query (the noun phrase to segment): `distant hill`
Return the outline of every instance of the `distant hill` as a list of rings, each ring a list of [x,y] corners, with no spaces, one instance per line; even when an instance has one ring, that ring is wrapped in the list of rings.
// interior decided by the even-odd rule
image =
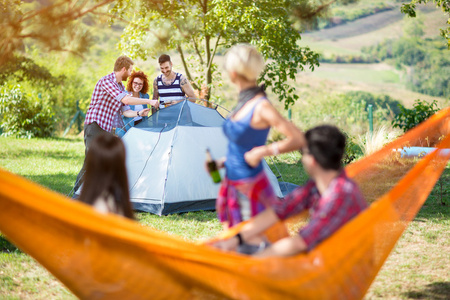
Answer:
[[[310,37],[321,40],[330,40],[347,38],[360,35],[383,28],[402,19],[405,15],[400,12],[400,5],[397,5],[395,9],[382,11],[366,17],[361,18],[355,21],[316,31],[310,32],[303,34],[306,37]],[[437,10],[432,4],[430,5],[423,5],[417,7],[423,13],[427,13]]]

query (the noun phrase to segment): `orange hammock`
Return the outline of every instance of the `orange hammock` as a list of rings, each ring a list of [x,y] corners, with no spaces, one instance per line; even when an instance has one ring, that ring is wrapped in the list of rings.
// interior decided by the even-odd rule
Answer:
[[[258,259],[236,254],[218,251],[205,245],[192,243],[144,227],[137,223],[117,216],[98,214],[88,206],[69,200],[63,196],[8,172],[0,170],[0,230],[12,242],[39,262],[71,290],[77,296],[83,299],[221,299],[225,298],[242,299],[361,299],[405,228],[422,206],[446,165],[450,155],[441,148],[450,148],[450,141],[448,117],[450,110],[446,109],[433,116],[427,121],[374,154],[364,158],[346,168],[349,175],[357,180],[366,196],[371,202],[375,199],[370,207],[309,253],[286,258]],[[400,158],[400,154],[394,150],[407,146],[424,145],[428,143],[437,144],[438,149],[420,160]]]

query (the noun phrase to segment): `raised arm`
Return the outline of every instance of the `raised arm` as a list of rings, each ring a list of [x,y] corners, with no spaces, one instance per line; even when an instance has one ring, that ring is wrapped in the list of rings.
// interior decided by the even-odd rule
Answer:
[[[184,75],[181,75],[180,80],[180,85],[183,91],[186,95],[187,96],[189,101],[194,102],[195,102],[197,97],[196,96],[192,87],[190,83]]]
[[[266,128],[269,126],[277,130],[285,136],[283,140],[275,142],[271,144],[253,148],[245,154],[245,159],[248,164],[252,166],[257,166],[264,157],[293,151],[299,149],[305,145],[305,138],[303,132],[291,122],[287,120],[267,101],[261,101],[255,109],[254,115],[252,121],[252,126],[256,125],[255,128]]]

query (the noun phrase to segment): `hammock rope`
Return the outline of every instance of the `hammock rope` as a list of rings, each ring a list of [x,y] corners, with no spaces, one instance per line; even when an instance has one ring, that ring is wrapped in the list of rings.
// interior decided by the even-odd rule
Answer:
[[[4,170],[0,169],[0,231],[14,244],[39,262],[81,299],[165,299],[169,298],[198,299],[221,299],[225,298],[242,299],[334,299],[338,298],[361,299],[364,295],[398,239],[422,206],[445,167],[450,155],[441,149],[450,148],[450,141],[448,116],[450,111],[447,108],[379,151],[348,166],[347,173],[357,181],[366,197],[373,192],[377,198],[370,207],[348,223],[310,252],[285,258],[257,259],[238,254],[221,252],[203,244],[193,243],[144,227],[137,223],[118,216],[97,214],[90,206],[72,200]],[[420,145],[434,139],[440,143],[432,146],[438,148],[418,161],[402,158],[393,150],[408,146]],[[388,184],[390,176],[397,181],[393,186]],[[233,230],[223,233],[221,237],[233,235]],[[394,174],[393,169],[399,169],[401,174]]]

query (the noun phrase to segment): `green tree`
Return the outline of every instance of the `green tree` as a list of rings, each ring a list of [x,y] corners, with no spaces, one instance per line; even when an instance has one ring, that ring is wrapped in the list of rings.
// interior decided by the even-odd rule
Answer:
[[[424,34],[424,21],[422,15],[417,15],[419,16],[414,19],[408,18],[404,20],[404,24],[403,29],[405,35],[410,37],[413,38],[419,38],[423,36]]]
[[[123,51],[133,57],[140,57],[144,59],[170,49],[175,49],[179,53],[187,77],[195,89],[200,90],[206,88],[206,99],[210,99],[217,69],[214,58],[217,54],[234,44],[242,42],[253,44],[260,50],[268,63],[261,80],[279,96],[279,100],[284,103],[286,108],[293,104],[298,98],[293,87],[286,82],[290,79],[294,80],[298,71],[308,67],[312,70],[318,65],[318,54],[305,47],[298,47],[301,37],[298,29],[294,28],[295,23],[314,23],[315,18],[322,15],[326,9],[333,1],[314,1],[315,5],[311,5],[310,1],[276,0],[255,1],[251,0],[234,1],[230,0],[139,1],[119,0],[112,11],[115,16],[130,21],[124,32],[120,46]],[[292,18],[292,11],[297,18],[299,22]]]
[[[2,29],[0,33],[0,66],[8,63],[14,67],[14,61],[20,58],[27,42],[32,42],[40,44],[46,50],[52,50],[69,52],[80,56],[87,48],[92,41],[88,31],[79,25],[83,17],[94,15],[100,16],[105,12],[101,10],[115,0],[102,0],[90,1],[66,0],[30,1],[32,2],[17,0],[0,0],[0,24]],[[20,70],[20,63],[17,65]]]
[[[42,119],[51,115],[47,120],[51,123],[57,119],[61,120],[60,126],[75,113],[75,102],[80,99],[83,104],[89,98],[94,83],[86,82],[92,72],[83,74],[83,68],[86,69],[86,60],[80,65],[80,58],[90,47],[95,46],[93,39],[98,32],[91,32],[86,24],[98,24],[97,19],[101,18],[105,22],[110,18],[107,14],[107,6],[114,0],[97,0],[91,1],[69,0],[39,0],[35,1],[5,0],[0,0],[0,23],[2,27],[0,34],[0,87],[14,86],[20,83],[20,93],[13,89],[11,93],[2,93],[2,109],[0,117],[4,131],[19,136],[49,136],[54,132],[55,126],[47,124],[43,125]],[[25,108],[33,112],[44,109],[41,113],[37,114],[33,118],[24,112]],[[19,114],[9,105],[8,101],[22,107]],[[31,130],[26,126],[37,126],[45,129],[41,132]],[[96,70],[100,64],[96,61]],[[26,105],[26,101],[31,101],[30,105]]]
[[[52,136],[55,126],[54,114],[53,109],[48,100],[36,93],[30,94],[23,93],[21,86],[8,86],[0,89],[0,124],[3,136],[13,136],[25,138],[38,137],[48,137]]]

